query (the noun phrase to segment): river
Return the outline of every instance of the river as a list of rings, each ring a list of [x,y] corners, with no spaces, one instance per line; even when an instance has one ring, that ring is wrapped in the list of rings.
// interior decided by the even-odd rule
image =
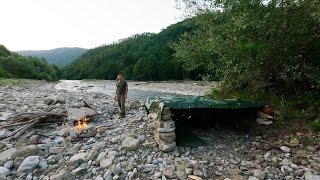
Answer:
[[[202,96],[207,92],[213,87],[217,84],[213,82],[200,82],[190,81],[178,82],[174,81],[166,82],[145,82],[129,81],[128,84],[129,89],[128,96],[129,99],[138,100],[144,100],[148,98],[160,97],[177,96],[190,96],[188,95],[197,96]],[[107,80],[61,80],[55,85],[56,89],[63,89],[69,91],[80,91],[89,92],[102,93],[106,94],[110,96],[114,96],[116,87],[115,86],[115,81]]]

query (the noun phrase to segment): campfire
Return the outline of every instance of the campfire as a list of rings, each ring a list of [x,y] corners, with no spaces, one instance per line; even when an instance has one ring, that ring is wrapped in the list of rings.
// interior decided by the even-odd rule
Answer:
[[[79,120],[77,120],[77,126],[76,124],[75,128],[78,134],[81,134],[88,125],[87,123],[89,122],[89,118],[88,117],[84,117],[86,118],[83,118]]]

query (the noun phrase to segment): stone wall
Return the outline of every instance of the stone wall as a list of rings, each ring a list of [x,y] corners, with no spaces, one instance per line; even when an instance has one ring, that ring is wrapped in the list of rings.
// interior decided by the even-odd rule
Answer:
[[[149,127],[150,133],[151,133],[158,144],[159,145],[159,149],[165,152],[169,152],[174,150],[176,146],[176,140],[175,142],[176,137],[175,130],[175,123],[172,119],[171,116],[171,112],[169,108],[165,107],[164,103],[157,99],[152,101],[147,101],[146,106],[148,114]]]

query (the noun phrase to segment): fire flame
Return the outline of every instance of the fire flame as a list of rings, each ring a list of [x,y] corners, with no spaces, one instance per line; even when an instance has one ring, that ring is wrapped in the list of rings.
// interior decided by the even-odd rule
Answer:
[[[87,123],[89,120],[89,118],[85,118],[81,119],[77,121],[77,125],[75,126],[76,130],[78,133],[79,134],[87,127]]]

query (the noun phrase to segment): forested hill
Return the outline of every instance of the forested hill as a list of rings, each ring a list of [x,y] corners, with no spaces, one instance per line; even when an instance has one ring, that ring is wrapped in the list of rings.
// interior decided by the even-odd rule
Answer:
[[[58,80],[59,78],[59,74],[61,73],[58,67],[54,65],[49,64],[43,59],[38,58],[29,56],[29,57],[22,56],[8,50],[4,46],[0,44],[0,78],[22,78],[39,79],[43,79],[51,81]]]
[[[186,78],[190,75],[184,72],[180,63],[173,57],[174,51],[171,47],[171,44],[178,41],[182,35],[193,30],[195,26],[192,19],[189,19],[170,26],[163,30],[158,34],[150,33],[145,33],[133,36],[119,41],[119,42],[95,48],[90,50],[78,59],[67,66],[64,70],[64,77],[68,79],[83,79],[87,78],[92,79],[114,79],[117,73],[122,72],[124,73],[127,79],[144,80],[157,80],[180,79]]]
[[[76,47],[72,48],[64,47],[63,48],[59,48],[48,50],[31,50],[17,51],[17,53],[26,56],[33,56],[41,58],[45,58],[49,63],[54,64],[58,66],[64,66],[70,63],[81,56],[83,54],[89,50],[81,48]]]

